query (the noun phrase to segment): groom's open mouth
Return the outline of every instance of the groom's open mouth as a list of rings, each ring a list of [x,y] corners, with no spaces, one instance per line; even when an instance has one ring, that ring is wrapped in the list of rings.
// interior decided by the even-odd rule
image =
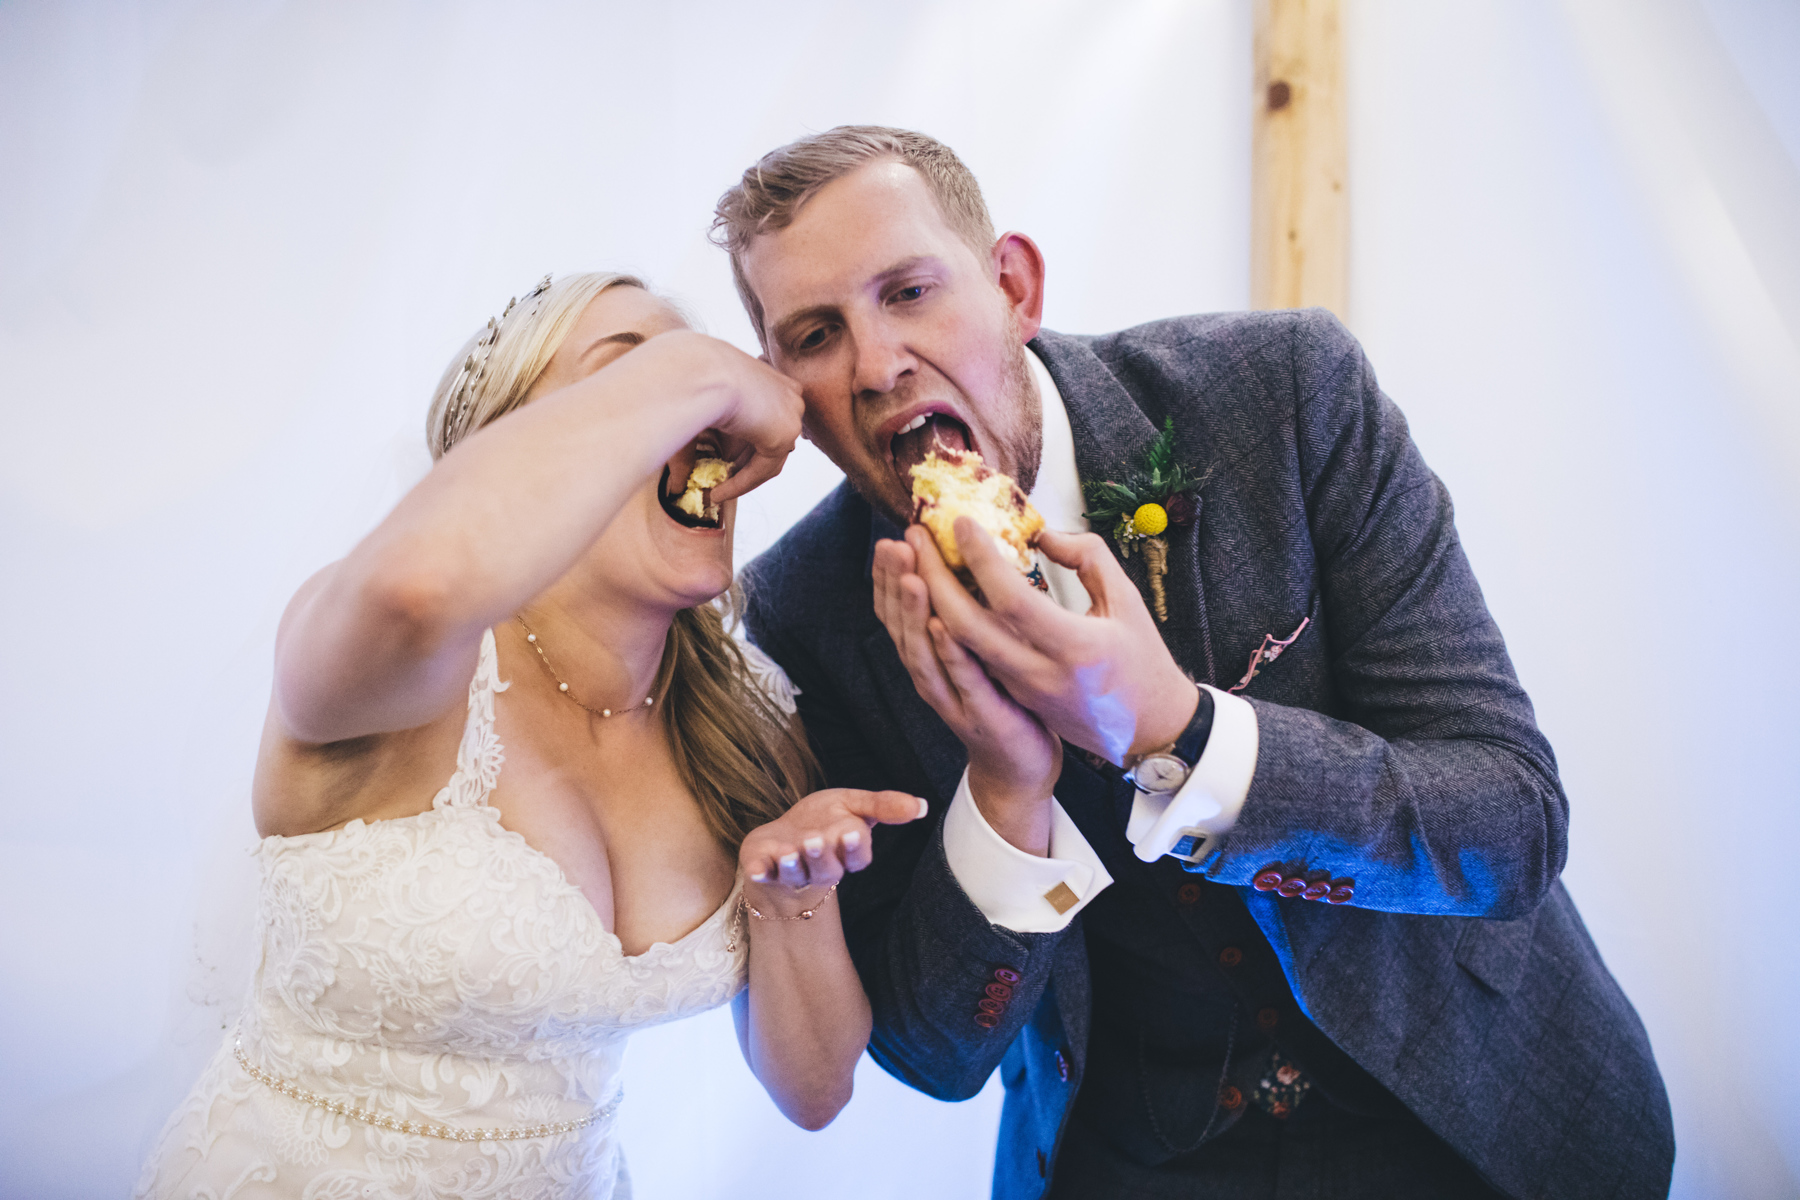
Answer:
[[[929,409],[895,417],[887,431],[889,464],[904,488],[911,493],[911,468],[925,460],[934,449],[979,450],[968,426],[951,412],[939,409]]]
[[[722,527],[722,507],[712,501],[711,491],[730,475],[730,464],[721,458],[718,446],[704,438],[690,445],[673,461],[665,465],[658,486],[658,498],[663,511],[678,524],[691,529],[718,529]]]

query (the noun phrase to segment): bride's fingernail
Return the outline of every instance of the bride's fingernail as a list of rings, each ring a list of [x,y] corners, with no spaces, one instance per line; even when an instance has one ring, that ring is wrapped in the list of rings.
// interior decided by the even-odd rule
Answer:
[[[918,798],[919,805],[918,818],[922,818],[926,816],[929,810],[929,805],[926,799],[922,798]]]
[[[803,846],[808,857],[817,859],[822,856],[824,844],[822,837],[814,835],[803,840]]]
[[[858,830],[851,830],[843,834],[841,841],[845,851],[854,850],[860,846],[862,839],[862,832]]]
[[[789,853],[781,857],[780,861],[780,865],[783,870],[793,870],[797,868],[798,862],[798,855],[794,853]]]
[[[767,877],[767,872],[759,870],[748,877],[753,881],[761,883],[766,881]]]

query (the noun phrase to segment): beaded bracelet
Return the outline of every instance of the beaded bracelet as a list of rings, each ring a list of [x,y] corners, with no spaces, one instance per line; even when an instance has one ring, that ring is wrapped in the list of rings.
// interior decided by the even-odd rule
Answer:
[[[790,921],[812,919],[818,910],[837,890],[838,885],[835,881],[827,889],[822,897],[811,907],[794,916],[767,915],[762,912],[749,903],[748,898],[740,894],[740,901],[743,908],[749,915],[759,920]]]

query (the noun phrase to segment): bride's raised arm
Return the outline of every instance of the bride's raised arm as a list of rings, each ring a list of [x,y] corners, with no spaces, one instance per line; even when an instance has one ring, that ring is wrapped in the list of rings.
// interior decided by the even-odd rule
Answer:
[[[598,537],[634,489],[701,431],[712,427],[745,448],[736,475],[714,493],[721,502],[776,474],[799,434],[802,405],[797,385],[723,341],[676,329],[642,341],[599,349],[616,359],[468,436],[430,472],[348,556],[318,573],[296,594],[282,620],[276,646],[275,709],[289,736],[304,742],[323,743],[416,727],[456,704],[469,683],[481,633],[559,578]]]

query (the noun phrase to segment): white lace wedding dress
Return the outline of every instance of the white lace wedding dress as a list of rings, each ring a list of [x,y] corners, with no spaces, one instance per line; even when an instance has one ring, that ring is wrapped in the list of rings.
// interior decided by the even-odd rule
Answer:
[[[424,814],[261,842],[260,957],[243,1016],[166,1126],[136,1188],[136,1197],[224,1200],[385,1198],[626,1200],[631,1191],[615,1132],[622,1050],[630,1031],[724,1005],[745,985],[747,951],[735,924],[737,889],[711,917],[679,940],[631,957],[553,861],[503,826],[487,801],[504,759],[493,723],[499,680],[492,632],[482,642],[455,774]],[[791,688],[774,664],[750,647],[753,671],[780,706],[792,709]]]

